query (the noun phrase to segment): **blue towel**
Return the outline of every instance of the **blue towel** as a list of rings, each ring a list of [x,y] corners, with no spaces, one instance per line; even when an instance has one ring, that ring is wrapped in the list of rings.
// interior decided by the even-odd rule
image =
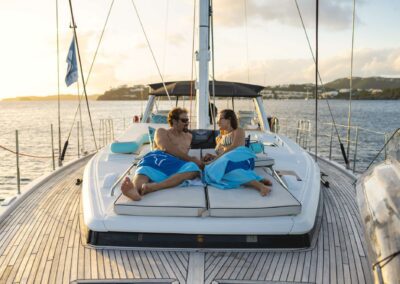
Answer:
[[[159,150],[155,150],[150,152],[143,157],[139,162],[137,166],[136,174],[146,175],[152,182],[160,182],[175,174],[183,173],[188,172],[201,172],[200,168],[193,162],[184,161],[176,157],[165,152]]]
[[[263,178],[255,174],[254,170],[254,160],[256,156],[248,147],[241,146],[223,155],[215,161],[205,167],[204,174],[204,181],[208,184],[221,189],[228,189],[235,188],[254,180],[261,181]]]

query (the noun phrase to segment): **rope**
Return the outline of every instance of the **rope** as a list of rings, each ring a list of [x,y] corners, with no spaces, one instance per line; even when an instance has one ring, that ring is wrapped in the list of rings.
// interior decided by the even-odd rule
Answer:
[[[19,153],[4,146],[0,145],[0,149],[1,147],[2,149],[14,154],[16,154],[20,156],[23,156],[35,158],[44,158],[42,159],[52,158],[52,156],[43,156],[28,154],[19,152]]]
[[[326,97],[325,99],[324,99],[327,104],[330,115],[332,120],[339,143],[342,150],[342,154],[346,164],[348,164],[348,162],[347,157],[343,151],[344,151],[344,147],[339,134],[334,117],[332,111],[329,101]],[[295,2],[302,25],[304,31],[311,55],[315,64],[316,64],[316,60],[313,53],[311,45],[305,25],[302,16],[297,0],[295,0]],[[321,76],[319,72],[316,73],[318,73],[319,81],[320,81],[322,90],[325,91],[324,83],[323,82]]]
[[[146,33],[142,22],[140,17],[136,6],[134,2],[134,0],[131,0],[131,2],[133,6],[137,16],[143,32],[147,43],[148,47],[149,48],[155,64],[160,77],[162,81],[163,86],[167,95],[169,101],[171,105],[171,107],[173,106],[172,103],[170,96],[165,84],[164,80],[163,75],[162,75],[156,59],[153,51]]]
[[[398,251],[388,256],[373,264],[373,268],[374,270],[376,266],[380,266],[378,267],[382,268],[391,261],[397,256],[400,255],[400,251]],[[383,263],[382,265],[380,264]]]

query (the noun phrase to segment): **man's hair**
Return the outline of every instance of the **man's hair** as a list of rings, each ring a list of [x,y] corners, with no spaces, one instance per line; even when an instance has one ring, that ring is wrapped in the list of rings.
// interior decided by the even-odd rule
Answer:
[[[186,113],[187,115],[188,111],[186,109],[178,107],[177,107],[173,109],[168,113],[168,123],[172,128],[173,124],[173,120],[179,120],[180,116],[182,113]]]
[[[238,120],[236,115],[234,111],[230,109],[225,109],[220,112],[220,113],[224,119],[229,119],[231,124],[231,126],[233,129],[237,129],[238,127]]]

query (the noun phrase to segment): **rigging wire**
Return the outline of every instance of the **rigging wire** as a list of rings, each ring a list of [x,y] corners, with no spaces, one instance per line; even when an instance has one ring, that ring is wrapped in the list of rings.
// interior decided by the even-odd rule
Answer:
[[[192,117],[192,108],[193,96],[193,92],[194,86],[193,88],[194,81],[195,61],[195,50],[194,52],[195,46],[195,31],[196,11],[196,0],[194,0],[193,18],[193,22],[192,41],[192,52],[191,71],[190,90],[190,108],[189,117]]]
[[[248,35],[248,29],[247,12],[247,0],[243,0],[244,8],[245,27],[246,43],[246,51],[247,69],[247,82],[250,83],[250,78],[249,61],[249,52]]]
[[[211,43],[212,67],[212,91],[213,105],[212,107],[210,103],[209,106],[209,112],[211,113],[213,126],[214,131],[216,131],[216,115],[215,110],[216,110],[215,89],[215,60],[214,53],[215,55],[214,42],[214,32],[213,11],[213,0],[210,0],[210,12],[209,17],[211,29]],[[209,89],[208,92],[209,94]]]
[[[317,137],[318,129],[318,42],[319,22],[319,0],[316,0],[316,41],[315,45],[316,43],[315,49],[316,47],[315,56],[315,160],[317,163],[318,159],[318,152],[317,154],[318,146],[318,135]]]
[[[352,100],[352,93],[353,85],[352,87],[353,80],[352,82],[353,76],[353,68],[354,40],[355,20],[355,11],[356,5],[355,0],[353,0],[353,4],[352,33],[352,38],[351,55],[351,59],[350,78],[349,101],[348,119],[347,138],[347,158],[349,158],[350,150],[350,134],[351,128],[350,130],[351,122],[351,110],[352,104],[351,106]]]
[[[164,31],[164,40],[163,55],[162,70],[162,74],[165,75],[165,60],[166,56],[167,42],[168,35],[167,37],[168,31],[169,13],[169,0],[167,0],[166,3],[166,13]]]
[[[58,145],[59,143],[58,152],[58,165],[60,166],[62,165],[61,154],[61,124],[60,103],[60,61],[59,40],[59,16],[58,9],[59,11],[58,4],[58,0],[56,0],[56,27],[57,33],[56,31],[57,59],[57,101],[58,109],[57,107],[58,113]]]
[[[162,81],[163,86],[167,95],[169,101],[171,105],[171,108],[173,105],[170,96],[164,81],[163,75],[162,75],[156,59],[153,51],[148,38],[142,22],[138,11],[136,6],[134,2],[134,0],[131,0],[131,2],[133,6],[139,21],[141,27],[145,37],[147,44],[152,56],[157,69],[160,77]]]
[[[92,71],[99,50],[109,19],[115,0],[112,0],[106,19],[106,20],[103,27],[96,50],[89,69],[86,82],[86,86],[88,84]],[[83,97],[83,93],[78,92],[78,96],[79,100],[78,102],[78,106],[76,109],[73,120],[68,136],[67,141],[68,141],[72,132],[74,123],[75,123],[76,119],[81,103],[81,101]],[[60,147],[61,149],[61,144]]]
[[[76,26],[73,11],[72,4],[71,0],[69,0],[69,4],[70,8],[72,23],[73,24],[74,38],[76,45],[81,73],[81,77],[85,96],[86,104],[88,112],[90,123],[91,128],[94,142],[96,151],[98,150],[95,133],[94,132],[93,124],[87,94],[86,90],[86,86],[84,77],[82,63],[81,59],[80,52],[77,35],[76,30]]]
[[[324,99],[327,104],[328,108],[334,127],[336,134],[336,136],[340,145],[341,151],[346,164],[348,164],[349,163],[344,148],[344,146],[341,140],[334,117],[332,111],[329,101],[326,97],[325,99]],[[302,16],[297,0],[295,0],[295,2],[301,22],[304,31],[311,55],[315,64],[316,64],[316,59],[314,55],[308,35]],[[320,74],[318,70],[318,77],[321,84],[321,87],[324,92],[325,88]]]

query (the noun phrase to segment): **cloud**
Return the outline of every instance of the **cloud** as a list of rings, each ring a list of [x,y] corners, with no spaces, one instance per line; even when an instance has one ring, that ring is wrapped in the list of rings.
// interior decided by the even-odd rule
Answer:
[[[264,61],[250,62],[250,82],[263,85],[270,85],[294,83],[309,83],[314,82],[315,72],[315,68],[311,59],[281,59],[279,60],[268,60]],[[355,50],[354,66],[353,76],[366,77],[377,76],[400,77],[400,48],[394,48],[392,49],[367,49]],[[324,84],[338,78],[349,77],[350,73],[350,59],[348,54],[338,54],[332,57],[320,60],[319,69]],[[243,82],[247,82],[247,66],[241,66],[235,69],[223,70],[217,74],[217,79],[222,80],[230,80]]]
[[[224,0],[215,1],[214,10],[216,24],[230,27],[243,26],[246,12],[248,22],[260,21],[265,22],[274,22],[290,26],[301,27],[301,23],[296,6],[296,2],[292,0],[288,1],[281,1],[245,0],[240,1]],[[333,1],[321,1],[319,17],[321,26],[330,30],[342,30],[351,27],[352,21],[352,1],[335,0]],[[315,0],[298,0],[297,2],[306,26],[310,28],[315,26]],[[356,3],[362,5],[363,1]]]
[[[182,34],[174,33],[176,34],[172,34],[167,37],[168,43],[169,43],[173,45],[178,46],[187,41],[187,38]]]

